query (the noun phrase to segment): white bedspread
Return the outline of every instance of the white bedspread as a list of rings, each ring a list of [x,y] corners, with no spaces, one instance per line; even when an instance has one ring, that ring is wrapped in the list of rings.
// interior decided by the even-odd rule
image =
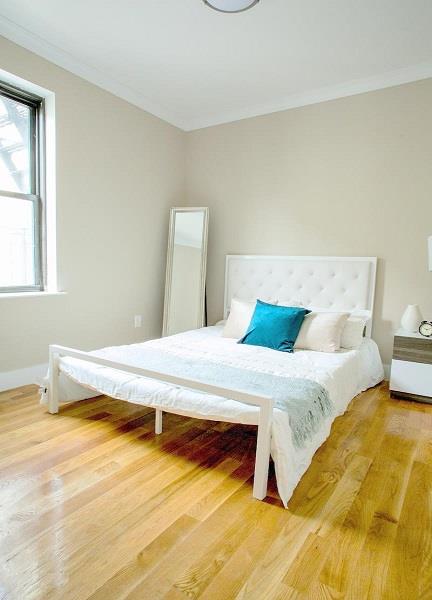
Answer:
[[[335,407],[335,415],[324,420],[320,428],[303,448],[295,448],[292,441],[288,414],[275,408],[272,432],[272,456],[274,461],[279,493],[285,507],[301,477],[308,467],[315,452],[328,436],[333,419],[344,412],[352,398],[362,391],[379,383],[384,377],[383,368],[376,343],[370,339],[365,339],[359,349],[328,353],[298,350],[291,354],[254,346],[236,344],[235,340],[222,337],[222,327],[209,327],[143,343],[147,346],[173,354],[191,358],[202,356],[221,365],[228,365],[280,375],[312,379],[326,388]],[[150,379],[136,376],[71,358],[63,358],[60,362],[60,398],[62,402],[88,398],[102,393],[112,397],[143,405],[165,409],[187,416],[248,424],[258,424],[258,408],[215,396],[180,388]],[[93,354],[120,362],[146,367],[140,361],[140,350],[143,344],[135,344],[101,349]]]

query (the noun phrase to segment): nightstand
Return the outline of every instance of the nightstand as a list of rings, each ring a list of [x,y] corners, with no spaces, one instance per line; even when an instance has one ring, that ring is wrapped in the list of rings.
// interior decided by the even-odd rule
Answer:
[[[390,389],[392,397],[415,400],[422,402],[432,403],[432,339],[424,337],[417,333],[410,333],[400,330],[394,336],[393,356],[391,366]]]

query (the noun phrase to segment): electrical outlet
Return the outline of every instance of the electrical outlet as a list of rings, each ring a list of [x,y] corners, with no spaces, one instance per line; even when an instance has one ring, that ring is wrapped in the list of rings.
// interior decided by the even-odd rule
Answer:
[[[136,328],[140,328],[142,325],[142,315],[135,315],[134,318],[134,327]]]

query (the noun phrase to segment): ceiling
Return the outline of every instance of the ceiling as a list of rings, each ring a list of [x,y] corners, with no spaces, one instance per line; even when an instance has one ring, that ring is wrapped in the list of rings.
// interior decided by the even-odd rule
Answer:
[[[0,0],[0,34],[185,130],[189,130],[403,83],[432,76],[432,0],[262,0],[251,10],[236,15],[215,12],[197,0]]]

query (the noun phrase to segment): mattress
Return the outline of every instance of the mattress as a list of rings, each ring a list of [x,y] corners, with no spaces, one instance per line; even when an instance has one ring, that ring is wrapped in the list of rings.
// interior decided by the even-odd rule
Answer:
[[[226,365],[282,376],[302,378],[315,381],[327,389],[334,408],[333,414],[323,420],[311,438],[300,448],[294,446],[290,429],[289,414],[274,408],[272,431],[271,453],[275,466],[278,490],[285,507],[302,475],[310,464],[315,452],[328,437],[333,419],[344,413],[351,400],[359,393],[379,383],[384,377],[383,368],[376,342],[366,337],[358,349],[328,353],[298,350],[291,354],[260,347],[236,344],[236,340],[222,337],[222,326],[214,326],[191,331],[164,338],[131,345],[103,348],[92,353],[97,356],[124,363],[145,368],[140,357],[144,345],[164,353],[192,360],[204,356],[206,360],[219,364],[221,369]],[[192,417],[254,425],[258,423],[259,408],[216,396],[187,389],[71,358],[61,358],[60,363],[59,394],[61,402],[75,401],[103,394],[119,399]]]

